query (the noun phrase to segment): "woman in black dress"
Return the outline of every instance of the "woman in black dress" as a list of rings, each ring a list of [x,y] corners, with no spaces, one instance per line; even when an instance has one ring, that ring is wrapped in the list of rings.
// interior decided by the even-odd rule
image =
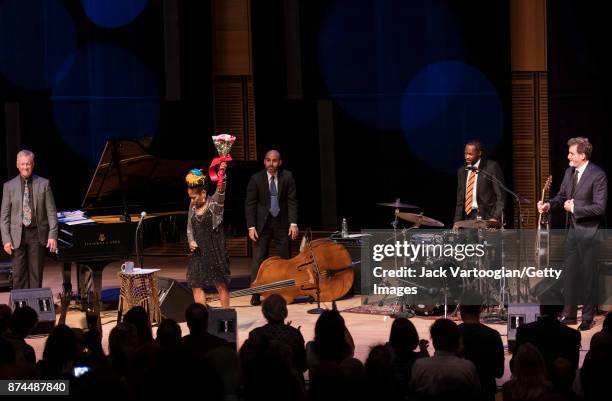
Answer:
[[[188,189],[188,194],[191,199],[188,215],[187,236],[191,253],[189,260],[187,274],[187,281],[192,289],[195,302],[205,304],[206,300],[204,287],[214,285],[218,292],[222,308],[229,308],[229,296],[228,285],[230,277],[229,264],[229,258],[225,246],[225,241],[222,222],[223,218],[225,187],[225,179],[217,188],[216,192],[211,196],[207,196],[206,187],[206,176],[198,169],[192,169],[186,177]],[[221,163],[219,171],[225,171],[226,163]]]

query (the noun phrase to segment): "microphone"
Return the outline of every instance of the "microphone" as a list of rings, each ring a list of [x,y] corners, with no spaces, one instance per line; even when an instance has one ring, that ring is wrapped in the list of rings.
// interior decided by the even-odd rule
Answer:
[[[141,224],[145,217],[147,217],[147,212],[144,211],[140,212],[140,220],[138,220],[138,226],[136,227],[137,231],[139,226],[140,227]]]
[[[466,166],[465,169],[467,171],[471,171],[478,172],[480,169],[478,167],[472,166]]]
[[[145,211],[141,211],[140,218],[137,226],[135,232],[135,243],[136,257],[140,262],[140,266],[142,269],[143,265],[143,260],[142,256],[139,251],[139,230],[141,226],[143,221],[147,214]]]

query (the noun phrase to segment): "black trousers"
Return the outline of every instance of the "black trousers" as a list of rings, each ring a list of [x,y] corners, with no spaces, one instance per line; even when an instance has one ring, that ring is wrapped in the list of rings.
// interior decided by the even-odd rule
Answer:
[[[279,217],[274,217],[269,213],[261,233],[258,233],[259,239],[255,244],[254,255],[251,274],[251,281],[255,281],[260,266],[263,261],[269,257],[269,245],[272,238],[275,241],[280,257],[284,259],[289,259],[290,255],[290,243],[288,233],[289,227],[281,224]]]
[[[563,274],[563,290],[565,301],[565,307],[562,315],[575,320],[577,313],[577,305],[583,305],[582,321],[590,321],[594,319],[596,311],[597,297],[597,262],[598,256],[601,246],[600,238],[591,236],[585,237],[577,233],[573,230],[569,230],[566,240],[565,263]]]
[[[45,246],[40,243],[37,228],[23,227],[20,247],[13,250],[12,258],[13,278],[13,289],[38,288],[42,288],[42,277],[45,254]]]

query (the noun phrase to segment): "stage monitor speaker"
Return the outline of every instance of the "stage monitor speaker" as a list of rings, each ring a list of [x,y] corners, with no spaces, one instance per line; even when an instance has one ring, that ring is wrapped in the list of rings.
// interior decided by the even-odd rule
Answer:
[[[8,261],[0,261],[0,288],[11,288],[12,286],[12,266],[10,260]]]
[[[230,343],[237,350],[237,314],[235,309],[227,308],[209,308],[208,329],[207,331],[211,334],[224,339]]]
[[[599,295],[598,299],[599,309],[602,311],[608,312],[612,311],[612,262],[602,262],[599,266],[599,281],[598,279],[599,287]]]
[[[540,309],[539,304],[508,304],[508,316],[507,333],[508,349],[510,352],[514,352],[516,341],[516,331],[519,326],[528,323],[535,322],[540,315]]]
[[[36,311],[38,318],[38,322],[30,334],[38,334],[49,333],[55,326],[55,306],[53,300],[53,295],[50,288],[34,288],[30,289],[15,289],[10,292],[9,301],[10,307],[14,310],[27,305]]]
[[[186,287],[177,281],[167,277],[158,277],[158,286],[159,300],[162,317],[172,319],[178,322],[185,322],[185,312],[188,306],[194,302],[192,290]]]
[[[368,284],[366,283],[362,283],[361,274],[361,257],[362,247],[367,246],[367,238],[347,238],[337,237],[336,235],[332,235],[331,240],[344,246],[351,256],[354,275],[353,287],[351,291],[352,295],[357,295],[362,293],[362,284]]]

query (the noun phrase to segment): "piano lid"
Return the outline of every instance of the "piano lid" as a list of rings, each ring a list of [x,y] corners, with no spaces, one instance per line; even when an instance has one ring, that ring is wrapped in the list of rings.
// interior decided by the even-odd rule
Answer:
[[[147,211],[156,206],[164,207],[173,206],[182,209],[186,202],[186,192],[184,178],[189,169],[206,167],[202,161],[165,160],[156,157],[149,152],[152,138],[146,137],[137,139],[111,139],[107,141],[82,204],[82,208],[88,210],[99,208],[118,208],[130,210],[147,207]]]

